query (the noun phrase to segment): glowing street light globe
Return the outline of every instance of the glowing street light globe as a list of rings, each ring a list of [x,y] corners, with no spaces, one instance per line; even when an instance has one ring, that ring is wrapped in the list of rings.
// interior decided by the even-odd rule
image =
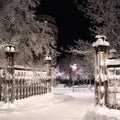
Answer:
[[[71,68],[72,72],[76,72],[77,70],[77,65],[75,64],[71,66]]]

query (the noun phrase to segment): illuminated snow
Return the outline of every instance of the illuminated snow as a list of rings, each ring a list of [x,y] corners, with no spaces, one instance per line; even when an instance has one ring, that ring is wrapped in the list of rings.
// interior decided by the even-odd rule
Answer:
[[[118,110],[109,109],[105,107],[95,106],[94,93],[94,89],[84,88],[80,88],[77,86],[76,85],[75,90],[73,93],[73,88],[65,87],[64,88],[61,84],[61,87],[53,88],[53,92],[42,95],[38,95],[34,96],[24,99],[15,101],[14,104],[9,104],[11,103],[5,104],[2,102],[0,102],[0,120],[120,120],[120,111]]]

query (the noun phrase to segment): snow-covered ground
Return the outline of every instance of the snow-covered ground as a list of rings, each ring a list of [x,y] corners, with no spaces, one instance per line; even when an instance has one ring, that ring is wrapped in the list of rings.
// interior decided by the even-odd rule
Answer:
[[[89,108],[94,104],[94,93],[93,91],[88,89],[89,88],[75,88],[73,93],[73,89],[72,88],[64,87],[56,87],[58,88],[53,88],[51,93],[49,93],[42,95],[38,95],[34,96],[24,99],[15,101],[14,104],[7,103],[7,104],[0,102],[0,120],[83,120],[84,115]]]
[[[95,103],[94,96],[94,89],[91,89],[83,87],[75,87],[73,92],[73,88],[65,87],[64,87],[60,85],[60,86],[53,88],[51,93],[43,94],[45,95],[39,95],[33,96],[28,98],[15,101],[14,104],[7,103],[7,104],[0,102],[0,120],[120,120],[120,110],[117,110],[109,109],[105,107],[95,106],[94,101]]]
[[[108,107],[102,106],[104,107],[97,106],[93,106],[90,108],[89,109],[86,113],[84,117],[84,120],[120,120],[120,110],[110,109],[106,108]]]

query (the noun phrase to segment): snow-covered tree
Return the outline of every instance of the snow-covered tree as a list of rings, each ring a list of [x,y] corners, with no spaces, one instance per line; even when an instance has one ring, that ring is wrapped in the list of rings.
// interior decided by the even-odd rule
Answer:
[[[38,5],[40,1],[38,0],[0,0],[0,39],[5,42],[3,43],[9,44],[13,44],[16,46],[18,53],[18,54],[16,58],[18,60],[16,60],[18,64],[27,64],[34,63],[38,64],[41,59],[43,59],[43,53],[47,53],[48,48],[52,49],[52,47],[47,47],[54,44],[52,42],[47,40],[54,34],[52,34],[52,30],[44,23],[39,23],[35,18],[35,9],[37,5]]]
[[[92,27],[89,29],[95,34],[103,34],[107,36],[108,40],[110,43],[111,48],[118,48],[119,50],[120,42],[120,1],[118,0],[85,0],[81,2],[80,0],[76,0],[77,5],[79,10],[82,10],[87,18],[90,19],[91,23],[92,23]]]
[[[68,50],[65,50],[65,53],[66,51],[69,55],[65,58],[59,61],[59,65],[61,70],[64,71],[65,71],[65,73],[69,75],[70,73],[70,64],[75,64],[73,63],[77,64],[78,69],[76,74],[79,75],[80,80],[81,79],[93,79],[94,77],[94,60],[95,52],[92,46],[92,44],[86,41],[84,41],[80,39],[74,43],[77,43],[73,46],[70,46]]]
[[[89,79],[94,78],[94,58],[95,52],[92,46],[92,44],[86,41],[80,39],[77,41],[76,42],[75,46],[70,47],[70,52],[75,55],[77,56],[80,55],[84,57],[81,59],[80,59],[79,63],[82,67],[79,69],[83,68],[82,74],[83,73],[84,73],[84,77],[85,79]]]

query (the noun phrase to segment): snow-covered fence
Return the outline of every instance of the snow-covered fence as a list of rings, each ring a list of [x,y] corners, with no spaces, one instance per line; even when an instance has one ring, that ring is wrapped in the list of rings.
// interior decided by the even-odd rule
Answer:
[[[15,79],[15,97],[16,99],[20,99],[35,95],[38,95],[46,93],[49,91],[50,91],[50,84],[49,86],[50,82],[50,79],[46,77],[47,78],[42,79],[44,78],[39,77],[37,80],[33,79],[28,79],[30,80],[26,79],[22,78],[23,79]]]
[[[6,79],[6,76],[3,77],[4,70],[2,69],[0,69],[0,101],[4,101],[6,96],[4,95],[7,95],[7,101],[10,101],[11,97],[11,91],[14,92],[14,99],[19,100],[17,99],[22,99],[30,96],[44,94],[51,91],[51,77],[47,75],[47,72],[42,71],[38,70],[34,71],[32,68],[28,68],[20,66],[15,66],[14,75],[15,76],[11,79]],[[12,91],[12,79],[15,81],[14,82],[14,91]]]

